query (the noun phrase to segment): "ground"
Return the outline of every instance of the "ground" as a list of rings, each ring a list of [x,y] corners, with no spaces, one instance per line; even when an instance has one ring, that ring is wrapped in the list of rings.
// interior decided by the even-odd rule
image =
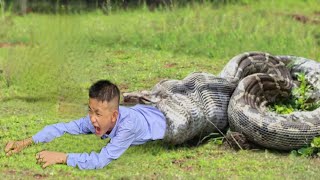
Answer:
[[[201,71],[217,74],[232,57],[246,51],[262,51],[277,55],[286,54],[301,56],[316,60],[320,59],[319,3],[315,0],[299,1],[260,1],[241,4],[229,4],[217,7],[210,4],[150,12],[146,9],[139,9],[126,12],[114,12],[107,16],[99,11],[81,14],[61,15],[29,14],[25,16],[16,16],[7,12],[0,15],[0,132],[0,174],[6,179],[36,178],[40,179],[65,178],[77,179],[81,178],[148,179],[242,178],[267,179],[281,178],[286,179],[316,179],[320,170],[319,159],[296,157],[288,152],[280,152],[262,149],[256,150],[233,151],[218,145],[211,140],[197,147],[185,145],[178,147],[172,147],[164,144],[160,141],[150,142],[144,145],[132,147],[117,160],[101,170],[82,171],[75,168],[59,165],[42,169],[36,164],[35,154],[42,150],[69,152],[98,152],[108,141],[98,139],[94,135],[80,136],[66,135],[49,143],[35,145],[12,157],[5,157],[4,146],[10,140],[17,140],[31,136],[48,124],[65,122],[85,116],[87,112],[87,88],[96,80],[106,78],[118,84],[122,92],[127,92],[152,88],[154,84],[163,79],[181,79],[192,72]]]

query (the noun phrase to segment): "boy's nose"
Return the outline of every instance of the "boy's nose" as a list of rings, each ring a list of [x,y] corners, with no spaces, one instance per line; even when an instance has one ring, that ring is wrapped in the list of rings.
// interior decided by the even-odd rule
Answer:
[[[92,123],[95,123],[96,121],[94,117],[95,116],[90,116],[90,119]]]

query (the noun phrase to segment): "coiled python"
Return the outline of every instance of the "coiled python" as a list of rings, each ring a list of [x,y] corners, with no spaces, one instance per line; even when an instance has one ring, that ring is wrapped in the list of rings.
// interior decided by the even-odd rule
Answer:
[[[164,80],[155,85],[152,91],[141,93],[124,93],[124,99],[137,98],[140,102],[152,104],[162,111],[165,115],[167,120],[167,129],[164,141],[174,144],[179,144],[199,135],[206,135],[212,132],[224,131],[230,126],[231,131],[236,131],[241,133],[252,142],[268,148],[287,150],[296,149],[309,144],[312,139],[320,134],[320,108],[309,112],[296,112],[286,115],[282,115],[268,111],[267,105],[275,101],[279,97],[287,97],[295,85],[294,80],[297,72],[304,72],[306,76],[307,81],[312,85],[314,90],[311,97],[315,100],[320,100],[320,64],[315,61],[300,57],[290,56],[273,56],[267,53],[259,52],[249,52],[238,55],[231,59],[218,76],[207,73],[192,73],[182,80]]]
[[[220,75],[221,76],[229,79],[234,82],[241,80],[238,84],[230,99],[228,110],[228,119],[231,130],[242,133],[251,141],[264,147],[283,150],[288,150],[300,148],[309,144],[312,139],[320,134],[320,108],[309,112],[294,112],[290,114],[284,115],[277,114],[268,110],[266,106],[270,103],[274,102],[278,96],[287,97],[294,85],[291,77],[296,78],[296,72],[304,72],[308,82],[315,88],[312,96],[315,100],[319,100],[319,80],[320,64],[314,61],[303,58],[291,56],[274,56],[264,53],[254,53],[247,53],[237,56],[230,61]],[[266,63],[259,64],[261,59]],[[234,64],[238,64],[237,68],[228,68],[236,66]],[[252,68],[258,66],[261,68]]]

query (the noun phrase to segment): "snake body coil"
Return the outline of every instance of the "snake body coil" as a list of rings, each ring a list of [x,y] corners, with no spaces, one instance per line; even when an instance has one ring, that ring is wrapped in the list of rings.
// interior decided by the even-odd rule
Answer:
[[[238,55],[231,59],[218,76],[207,73],[192,73],[182,80],[164,80],[155,85],[152,91],[141,95],[134,93],[132,94],[128,93],[128,97],[132,96],[136,97],[144,102],[150,102],[165,114],[167,122],[167,129],[164,141],[174,144],[179,144],[200,135],[204,136],[210,133],[225,131],[229,126],[232,131],[236,131],[241,133],[249,140],[264,147],[283,150],[288,150],[300,148],[309,144],[314,137],[320,135],[320,107],[312,111],[299,111],[284,115],[277,114],[268,110],[267,105],[274,102],[279,97],[288,97],[292,90],[292,88],[297,86],[294,81],[297,77],[296,73],[305,73],[306,80],[313,88],[310,98],[311,101],[319,101],[320,97],[320,63],[309,59],[293,56],[273,56],[267,53],[259,52],[249,52]]]
[[[277,114],[268,110],[267,105],[274,102],[278,96],[288,97],[294,85],[291,77],[296,78],[297,73],[305,73],[306,79],[314,88],[312,98],[318,100],[319,96],[319,63],[308,59],[291,56],[273,56],[263,53],[255,53],[245,53],[232,59],[222,72],[220,76],[228,78],[232,81],[239,82],[230,100],[228,110],[228,119],[231,130],[242,133],[251,141],[262,146],[273,149],[288,150],[300,148],[309,144],[314,137],[319,135],[320,131],[320,108],[310,112],[302,112],[298,111],[290,114],[284,115]],[[235,72],[249,72],[242,70],[240,61],[249,61],[245,67],[252,71],[256,69],[259,70],[248,75]],[[251,64],[257,64],[255,58],[258,54],[264,62],[260,66],[267,68],[250,68]],[[231,72],[229,67],[234,67],[233,63],[240,65]],[[225,74],[235,76],[227,76]]]

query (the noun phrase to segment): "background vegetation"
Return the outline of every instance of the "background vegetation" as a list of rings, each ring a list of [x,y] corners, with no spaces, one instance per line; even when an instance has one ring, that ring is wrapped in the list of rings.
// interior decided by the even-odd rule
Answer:
[[[208,3],[216,5],[226,4],[233,3],[243,4],[247,4],[253,0],[12,0],[1,0],[5,3],[6,9],[10,9],[20,13],[24,14],[31,11],[35,12],[56,13],[65,13],[87,11],[94,10],[98,8],[105,13],[109,13],[114,10],[122,9],[129,10],[127,9],[139,8],[142,6],[147,6],[150,10],[154,10],[157,8],[169,8],[178,7],[196,4],[201,4]]]
[[[320,16],[319,0],[305,0],[297,1],[283,0],[281,1],[243,1],[239,3],[235,1],[225,1],[221,4],[207,2],[187,4],[182,7],[161,8],[151,11],[144,5],[129,10],[113,9],[107,16],[101,10],[72,14],[74,13],[51,14],[30,12],[24,16],[18,16],[1,6],[0,23],[0,172],[4,178],[93,178],[172,179],[217,178],[255,178],[272,179],[276,177],[292,179],[317,178],[320,168],[318,159],[306,159],[283,152],[259,150],[234,152],[223,148],[210,141],[198,147],[183,146],[179,147],[169,147],[160,141],[130,148],[123,156],[103,169],[94,171],[82,171],[70,167],[59,165],[42,170],[35,162],[35,153],[42,150],[69,152],[84,152],[99,151],[108,141],[97,139],[94,135],[82,136],[72,136],[66,135],[49,143],[32,146],[21,153],[8,158],[4,153],[4,145],[10,140],[17,140],[31,136],[48,124],[65,122],[85,116],[87,112],[87,89],[97,79],[109,79],[118,84],[122,92],[149,89],[160,80],[167,78],[180,79],[192,72],[201,71],[217,74],[232,57],[242,52],[255,50],[268,52],[272,54],[289,54],[319,60],[320,30],[319,26]]]

